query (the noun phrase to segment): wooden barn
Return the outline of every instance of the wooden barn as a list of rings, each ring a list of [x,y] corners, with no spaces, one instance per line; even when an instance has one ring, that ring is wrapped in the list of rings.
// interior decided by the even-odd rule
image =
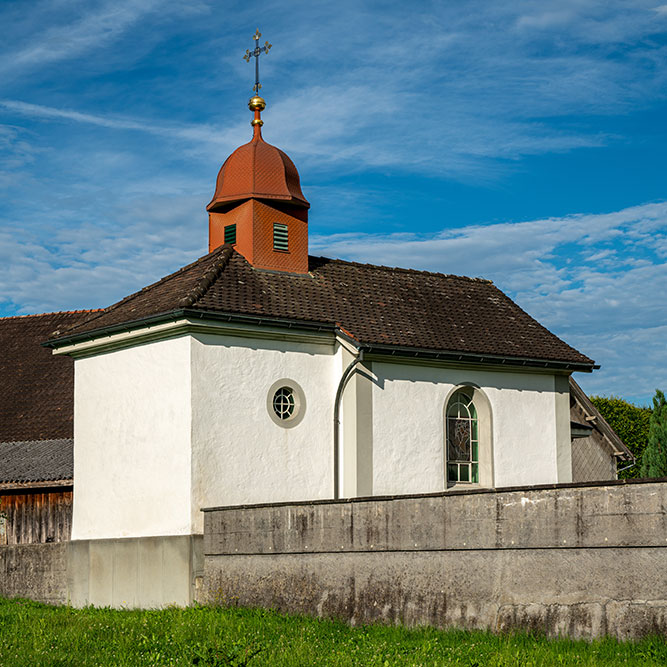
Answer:
[[[0,319],[0,376],[2,383],[0,398],[0,544],[22,544],[66,541],[70,539],[73,490],[73,399],[74,365],[71,358],[54,356],[40,344],[58,331],[64,330],[80,320],[89,311],[78,311],[5,318]]]

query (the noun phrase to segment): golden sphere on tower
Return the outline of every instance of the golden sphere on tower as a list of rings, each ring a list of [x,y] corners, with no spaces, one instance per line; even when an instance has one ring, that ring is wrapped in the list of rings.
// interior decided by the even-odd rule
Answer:
[[[263,111],[266,106],[265,100],[261,97],[255,94],[249,101],[248,106],[251,111],[257,111],[255,110]]]

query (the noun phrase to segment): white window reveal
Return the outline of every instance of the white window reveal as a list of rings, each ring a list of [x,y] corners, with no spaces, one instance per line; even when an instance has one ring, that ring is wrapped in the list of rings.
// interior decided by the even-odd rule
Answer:
[[[285,378],[275,381],[268,390],[266,402],[268,415],[275,424],[283,428],[292,428],[300,423],[304,416],[306,407],[306,402],[305,395],[299,384],[290,379]]]
[[[274,251],[288,252],[289,248],[288,239],[288,227],[286,224],[274,222],[273,227],[273,247]]]

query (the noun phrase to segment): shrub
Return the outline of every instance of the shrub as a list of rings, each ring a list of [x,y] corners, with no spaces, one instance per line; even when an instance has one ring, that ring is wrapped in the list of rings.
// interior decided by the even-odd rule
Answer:
[[[648,443],[642,459],[641,473],[643,477],[655,478],[660,477],[667,477],[667,403],[664,393],[657,389],[653,402],[653,408],[649,424]]]
[[[647,407],[638,406],[628,402],[621,398],[613,396],[609,397],[592,396],[591,401],[620,438],[636,457],[636,465],[631,468],[620,473],[619,478],[641,478],[641,460],[648,441],[649,422],[652,410]]]

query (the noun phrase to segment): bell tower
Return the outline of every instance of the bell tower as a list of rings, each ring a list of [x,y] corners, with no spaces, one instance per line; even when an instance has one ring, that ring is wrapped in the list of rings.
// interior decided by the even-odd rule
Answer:
[[[282,151],[263,140],[261,113],[267,105],[259,94],[258,65],[260,53],[267,53],[271,46],[267,41],[263,47],[258,47],[259,30],[254,37],[256,45],[254,51],[247,51],[244,57],[248,62],[254,55],[256,67],[255,95],[250,99],[248,107],[254,113],[252,141],[236,149],[226,160],[219,172],[214,197],[207,207],[209,215],[209,252],[225,243],[230,244],[256,268],[301,273],[308,273],[308,210],[310,205],[301,191],[299,175],[291,159]]]

